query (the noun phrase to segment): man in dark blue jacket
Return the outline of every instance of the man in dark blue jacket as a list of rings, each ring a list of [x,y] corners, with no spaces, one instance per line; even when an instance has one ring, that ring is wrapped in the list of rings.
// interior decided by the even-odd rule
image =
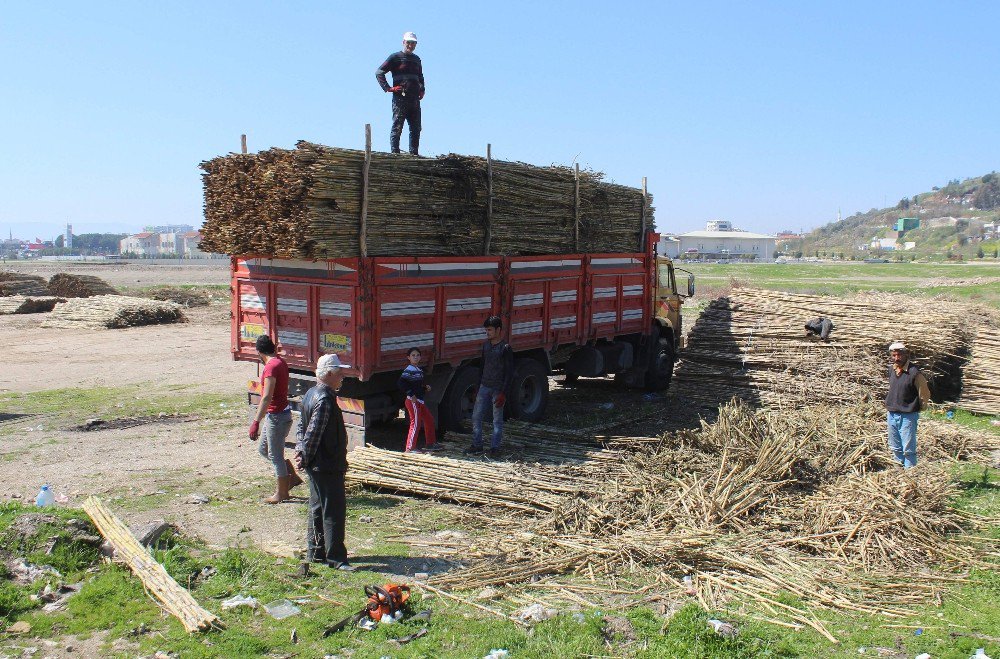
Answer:
[[[418,155],[419,142],[421,129],[421,111],[420,102],[426,94],[421,60],[414,52],[417,45],[417,36],[412,32],[406,32],[403,36],[403,50],[392,54],[380,65],[376,72],[376,78],[384,92],[392,94],[392,108],[393,116],[390,134],[390,146],[392,153],[400,153],[400,139],[404,121],[409,124],[409,154]],[[390,71],[394,77],[392,86],[386,81],[386,75]]]

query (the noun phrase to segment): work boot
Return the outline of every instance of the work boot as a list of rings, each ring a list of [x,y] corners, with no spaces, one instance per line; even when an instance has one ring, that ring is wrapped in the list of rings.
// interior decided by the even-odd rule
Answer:
[[[299,477],[295,468],[289,459],[285,459],[285,463],[288,471],[289,485],[289,489],[292,489],[303,483],[303,480]]]
[[[485,449],[481,446],[477,446],[473,445],[464,450],[463,453],[465,455],[482,455]]]
[[[277,477],[277,490],[275,494],[270,497],[263,499],[264,502],[270,504],[276,504],[289,499],[289,477]]]

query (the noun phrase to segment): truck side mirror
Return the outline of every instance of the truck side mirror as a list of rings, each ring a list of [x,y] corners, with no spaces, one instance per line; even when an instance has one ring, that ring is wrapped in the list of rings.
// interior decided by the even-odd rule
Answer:
[[[695,293],[694,275],[689,273],[688,275],[687,292],[687,297],[694,297]]]

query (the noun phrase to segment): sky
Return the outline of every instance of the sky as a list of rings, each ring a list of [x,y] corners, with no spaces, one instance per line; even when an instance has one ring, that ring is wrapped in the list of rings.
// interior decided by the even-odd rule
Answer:
[[[618,183],[637,186],[647,176],[661,233],[702,229],[709,219],[725,219],[746,230],[762,232],[807,229],[875,207],[960,179],[1000,169],[1000,3],[895,1],[783,2],[432,2],[67,2],[6,2],[0,21],[0,232],[23,238],[52,238],[72,222],[74,233],[135,232],[147,224],[202,224],[200,162],[240,148],[240,134],[247,133],[250,150],[292,146],[301,139],[339,147],[364,148],[364,124],[372,124],[374,149],[387,151],[391,100],[378,86],[373,72],[409,30],[416,31],[428,89],[423,104],[422,154],[484,154],[489,142],[495,158],[542,165],[579,163]]]

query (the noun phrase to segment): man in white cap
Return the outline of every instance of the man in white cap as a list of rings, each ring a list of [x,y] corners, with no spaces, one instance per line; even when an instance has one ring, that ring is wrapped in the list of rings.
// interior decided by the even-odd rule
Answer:
[[[302,399],[300,424],[298,428],[295,461],[296,467],[308,472],[310,493],[307,532],[307,559],[313,562],[324,563],[341,570],[353,570],[348,561],[345,542],[346,510],[347,433],[336,394],[344,379],[343,369],[351,367],[342,363],[336,354],[326,354],[318,360],[316,370],[317,384],[308,390]]]
[[[888,444],[897,462],[906,469],[914,467],[917,462],[916,436],[919,413],[928,403],[930,396],[927,380],[915,365],[910,362],[908,349],[903,342],[894,342],[889,347],[891,362],[889,370],[889,387],[885,402],[887,410]]]
[[[392,54],[380,65],[376,72],[376,78],[384,92],[392,94],[392,108],[393,116],[390,134],[390,146],[392,153],[400,153],[400,139],[404,121],[409,124],[409,154],[418,155],[421,126],[421,113],[420,102],[425,94],[425,87],[421,61],[414,51],[417,45],[417,36],[412,31],[403,34],[403,50]],[[390,71],[393,76],[392,87],[387,83],[386,75]]]

